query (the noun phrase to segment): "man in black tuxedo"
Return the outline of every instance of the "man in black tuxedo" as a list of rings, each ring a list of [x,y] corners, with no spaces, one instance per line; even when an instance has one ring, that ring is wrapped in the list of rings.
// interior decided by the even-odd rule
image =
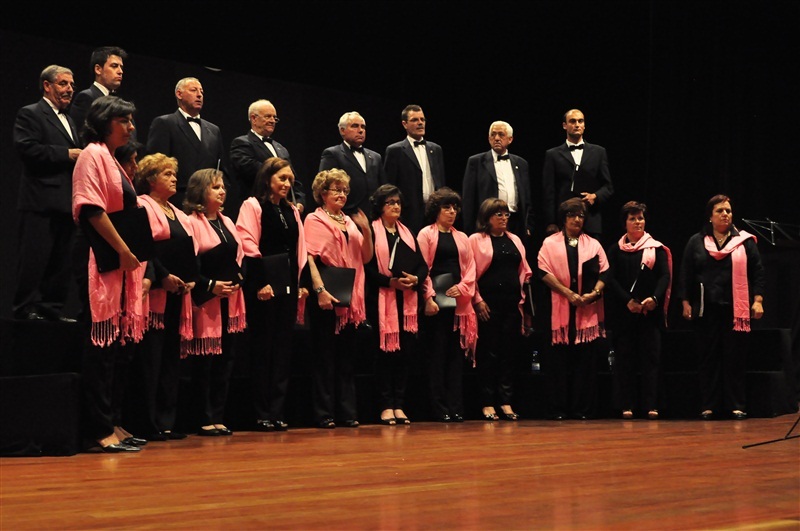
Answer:
[[[254,101],[248,108],[248,118],[252,128],[248,134],[237,137],[232,141],[230,151],[230,158],[235,180],[241,191],[242,200],[251,194],[256,176],[263,163],[267,158],[274,157],[285,159],[291,164],[290,154],[286,148],[272,137],[279,119],[274,105],[266,99]],[[289,198],[298,208],[302,214],[305,206],[305,196],[301,191],[302,185],[296,178],[291,193],[295,196]],[[296,174],[292,166],[292,172]]]
[[[75,227],[71,214],[72,196],[72,174],[75,163],[81,151],[78,133],[74,123],[65,111],[72,100],[74,92],[74,79],[71,69],[51,64],[40,73],[40,82],[43,98],[35,103],[21,108],[17,114],[13,131],[14,146],[24,166],[19,190],[18,205],[20,212],[16,293],[13,302],[13,314],[16,319],[46,319],[72,321],[61,314],[68,293],[72,243]]]
[[[425,203],[430,193],[446,185],[442,147],[425,139],[426,118],[422,109],[419,105],[409,105],[402,110],[401,123],[408,135],[405,139],[387,147],[384,159],[384,170],[388,182],[397,186],[403,194],[403,200],[401,220],[415,235],[423,226]]]
[[[491,149],[487,152],[474,155],[468,159],[463,184],[463,221],[465,232],[470,233],[475,231],[476,218],[481,204],[487,198],[496,197],[508,203],[511,214],[508,225],[508,230],[518,236],[525,242],[533,229],[534,215],[531,203],[529,165],[525,159],[509,153],[507,148],[513,142],[513,129],[507,122],[496,121],[491,124],[488,138]]]
[[[91,105],[97,98],[114,93],[120,88],[123,75],[123,62],[127,58],[127,54],[122,48],[108,46],[95,49],[91,54],[90,66],[94,76],[94,81],[91,86],[75,95],[69,111],[70,116],[78,129],[82,130],[85,119]]]
[[[225,205],[225,215],[235,220],[238,210],[237,195],[228,176],[224,155],[223,139],[218,126],[199,117],[204,103],[203,87],[198,79],[191,77],[181,79],[176,85],[175,92],[178,108],[174,113],[156,117],[151,124],[147,141],[147,150],[148,154],[161,153],[178,159],[178,175],[177,192],[169,201],[180,207],[183,201],[188,181],[192,174],[199,169],[216,168],[223,172],[228,198]]]
[[[360,209],[364,212],[371,212],[369,199],[373,192],[382,184],[386,183],[382,162],[381,155],[374,151],[364,148],[363,144],[366,138],[366,126],[364,118],[357,112],[353,111],[342,114],[338,125],[340,134],[343,140],[341,144],[329,147],[322,152],[319,171],[328,170],[335,168],[341,169],[347,173],[350,178],[350,192],[343,211],[349,215],[355,213]]]
[[[584,232],[602,241],[602,233],[601,206],[607,202],[613,194],[613,187],[610,175],[606,150],[601,146],[584,142],[585,122],[584,114],[579,109],[571,109],[564,114],[562,125],[568,136],[565,143],[546,151],[542,176],[543,204],[547,234],[557,232],[556,215],[558,205],[564,201],[573,197],[580,197],[585,203],[588,213],[584,223]]]

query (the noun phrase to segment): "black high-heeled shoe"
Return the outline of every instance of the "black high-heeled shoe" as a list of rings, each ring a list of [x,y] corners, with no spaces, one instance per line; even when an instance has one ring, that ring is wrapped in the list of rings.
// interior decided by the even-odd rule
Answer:
[[[380,424],[389,426],[393,426],[397,424],[397,420],[396,419],[392,417],[393,418],[380,418],[379,421]]]
[[[516,413],[509,413],[501,412],[502,417],[500,417],[504,420],[509,421],[516,421],[519,419],[519,415]]]
[[[105,445],[107,446],[101,446],[101,450],[105,453],[116,453],[133,452],[137,452],[141,451],[141,447],[128,445],[121,442],[120,443]]]
[[[289,425],[285,422],[281,420],[277,420],[273,422],[276,431],[287,431]]]
[[[322,429],[332,429],[336,428],[336,425],[333,419],[329,418],[325,418],[327,419],[324,419],[318,423],[318,427]]]

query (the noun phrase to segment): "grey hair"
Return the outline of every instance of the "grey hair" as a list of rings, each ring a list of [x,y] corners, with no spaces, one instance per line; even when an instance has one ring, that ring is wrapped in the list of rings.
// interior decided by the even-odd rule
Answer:
[[[513,130],[512,126],[508,123],[504,121],[494,121],[490,126],[489,132],[491,135],[491,131],[494,126],[503,126],[506,130],[506,132],[509,137],[513,137]]]
[[[345,113],[340,117],[338,125],[338,129],[345,129],[352,121],[354,117],[359,117],[364,118],[358,112],[354,111],[350,111]]]
[[[47,81],[51,83],[54,83],[58,75],[62,74],[66,74],[73,75],[72,70],[66,67],[54,64],[48,66],[43,69],[40,75],[39,83],[39,87],[42,92],[44,91],[44,81]]]

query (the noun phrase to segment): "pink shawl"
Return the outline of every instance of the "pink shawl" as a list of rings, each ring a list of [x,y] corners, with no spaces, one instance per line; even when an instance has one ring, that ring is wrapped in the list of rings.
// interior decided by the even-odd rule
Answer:
[[[538,268],[553,275],[565,286],[570,286],[570,275],[564,233],[560,231],[548,237],[544,240],[538,256]],[[593,341],[599,337],[605,337],[603,300],[601,299],[589,305],[576,308],[576,344]],[[552,310],[551,317],[552,344],[569,344],[569,325],[570,305],[568,299],[555,291],[551,291]],[[578,239],[578,290],[581,294],[590,290],[595,286],[582,286],[582,268],[584,263],[595,256],[599,256],[600,272],[605,272],[608,268],[606,255],[599,242],[586,234],[581,234]]]
[[[259,246],[262,233],[261,227],[262,207],[257,198],[250,196],[241,206],[236,223],[236,227],[243,249],[244,255],[249,257],[260,258],[261,254]],[[306,265],[308,258],[303,225],[301,220],[299,210],[291,204],[299,232],[297,244],[298,286],[302,271]],[[296,320],[300,325],[304,323],[306,297],[298,300],[298,306]]]
[[[730,254],[732,267],[732,287],[734,322],[734,331],[750,332],[750,313],[749,290],[747,274],[747,255],[743,244],[747,239],[752,238],[757,242],[756,236],[741,230],[738,235],[732,237],[723,249],[718,250],[716,243],[711,235],[707,235],[704,239],[704,245],[707,252],[716,260],[721,260]]]
[[[216,354],[222,354],[222,322],[220,297],[215,297],[200,306],[192,305],[193,323],[193,339],[186,345],[181,347],[182,356],[189,354],[195,355]],[[219,233],[213,228],[203,213],[196,212],[188,217],[198,249],[198,254],[209,250],[222,243]],[[228,299],[228,333],[235,333],[243,331],[246,326],[246,316],[244,298],[242,291],[237,289]],[[236,229],[232,222],[220,212],[217,216],[234,237],[238,245],[236,260],[241,265],[244,254]],[[207,289],[207,286],[198,286],[193,289]]]
[[[122,345],[128,340],[137,342],[142,339],[146,326],[146,317],[142,302],[142,282],[147,262],[142,262],[139,268],[131,271],[116,270],[103,273],[98,271],[93,251],[89,249],[88,280],[91,320],[91,341],[95,346],[106,347],[119,338]],[[123,207],[122,176],[131,181],[104,143],[91,143],[80,154],[73,172],[73,188],[72,215],[77,224],[82,206],[91,205],[100,207],[107,213],[119,212]]]
[[[311,256],[319,257],[324,265],[342,267],[355,268],[356,272],[350,307],[334,307],[337,317],[337,321],[335,333],[339,333],[349,322],[357,326],[366,320],[364,283],[365,275],[361,252],[363,237],[357,226],[350,217],[345,215],[345,226],[348,234],[347,238],[322,209],[318,208],[313,212],[307,215],[304,225],[307,250]]]
[[[656,256],[656,248],[660,247],[664,249],[667,257],[669,274],[669,283],[665,295],[663,307],[665,325],[667,322],[668,308],[671,295],[673,268],[672,254],[669,248],[653,238],[646,231],[636,244],[632,244],[626,240],[626,235],[622,236],[618,243],[620,250],[632,253],[642,250],[642,259],[641,263],[651,270],[654,268]]]
[[[400,350],[400,338],[399,321],[397,309],[397,290],[390,287],[380,287],[378,293],[378,306],[380,345],[382,351],[388,352]],[[375,241],[375,254],[379,272],[387,277],[394,277],[389,268],[389,263],[391,252],[382,221],[377,218],[372,224]],[[415,334],[418,330],[418,293],[414,290],[403,290],[403,330]],[[396,225],[400,239],[413,250],[417,249],[416,241],[413,235],[399,220]]]
[[[454,330],[459,330],[461,348],[465,349],[465,354],[475,366],[475,351],[478,339],[477,318],[471,302],[475,292],[475,260],[467,236],[451,227],[450,231],[458,248],[461,280],[457,285],[462,295],[457,300],[455,315]],[[432,268],[433,262],[438,244],[439,232],[436,223],[422,228],[418,236],[419,248],[429,268]],[[435,296],[430,275],[424,283],[425,299]]]
[[[166,215],[160,206],[149,194],[139,195],[139,201],[147,211],[154,240],[158,241],[170,239],[170,228]],[[148,325],[154,329],[164,329],[164,312],[166,307],[167,293],[165,289],[159,287],[150,289],[148,298],[149,308]],[[187,291],[181,297],[181,313],[179,323],[179,332],[183,345],[187,345],[193,339],[192,318],[192,305],[191,294]],[[193,230],[187,215],[181,210],[169,203],[175,213],[176,218],[184,229],[193,239],[196,255],[199,247],[197,241],[193,235]]]

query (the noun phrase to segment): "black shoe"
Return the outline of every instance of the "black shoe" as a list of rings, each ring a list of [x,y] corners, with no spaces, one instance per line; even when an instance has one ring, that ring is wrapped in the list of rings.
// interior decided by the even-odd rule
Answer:
[[[181,440],[187,438],[187,435],[183,433],[180,432],[170,431],[161,432],[166,436],[168,440]]]
[[[397,420],[393,417],[390,417],[390,418],[383,419],[385,418],[380,418],[379,421],[380,424],[389,426],[393,426],[397,424]]]
[[[496,414],[484,414],[483,416],[485,421],[494,421],[499,420],[499,416],[495,413]]]
[[[561,421],[562,421],[566,420],[566,416],[564,414],[558,413],[559,414],[555,414],[549,417],[550,420]]]
[[[509,413],[501,412],[501,417],[503,420],[512,421],[516,421],[519,419],[519,415],[516,413]]]
[[[57,318],[58,321],[66,323],[77,323],[77,320],[73,318],[67,317],[62,315]]]
[[[411,422],[408,418],[404,417],[397,417],[395,418],[397,425],[409,425],[412,423]]]
[[[256,424],[255,431],[264,432],[271,432],[276,430],[276,426],[272,422],[268,420],[258,420]]]
[[[748,417],[747,416],[746,412],[740,410],[736,410],[732,412],[732,418],[736,420],[744,420]]]
[[[223,434],[220,430],[216,428],[210,429],[204,429],[202,428],[198,430],[197,435],[201,436],[214,437],[222,436]]]
[[[167,441],[168,439],[167,435],[163,432],[156,432],[151,434],[147,434],[143,437],[148,441]]]
[[[448,423],[452,422],[450,415],[446,414],[445,414],[436,418],[437,421],[440,422],[444,423]]]
[[[112,444],[105,446],[101,446],[101,450],[105,453],[114,453],[133,452],[137,452],[141,450],[141,448],[137,446],[131,446],[121,442],[117,444]]]
[[[28,311],[17,315],[15,319],[22,320],[33,320],[31,321],[47,320],[44,316],[35,311]]]
[[[287,423],[281,420],[277,420],[273,422],[276,431],[287,431],[289,426]]]
[[[139,447],[144,446],[149,442],[145,439],[131,436],[126,438],[121,441],[124,444],[131,446],[137,446]]]
[[[217,428],[218,432],[219,430],[219,435],[224,436],[232,436],[233,434],[232,430],[226,427],[222,427],[224,428]]]
[[[459,423],[464,422],[463,416],[459,414],[456,414],[452,415],[452,422],[456,422]]]
[[[358,421],[356,420],[350,419],[352,420],[345,420],[343,424],[344,427],[353,428],[358,428],[360,425]]]
[[[327,418],[325,419],[324,419],[318,423],[318,427],[322,429],[335,429],[336,425],[333,419],[331,418]]]

